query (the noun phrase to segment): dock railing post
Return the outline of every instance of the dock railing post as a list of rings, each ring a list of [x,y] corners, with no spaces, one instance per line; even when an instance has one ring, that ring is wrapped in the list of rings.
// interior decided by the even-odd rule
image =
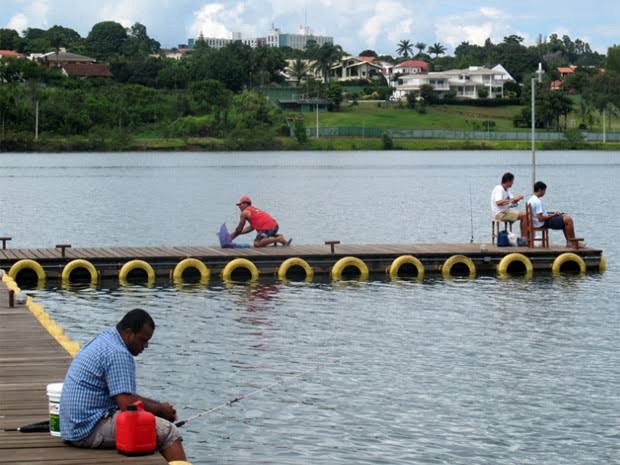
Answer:
[[[61,250],[61,255],[64,259],[65,255],[65,252],[67,248],[71,248],[71,244],[58,244],[54,247]]]
[[[332,254],[335,253],[335,245],[339,244],[342,242],[335,240],[337,241],[325,241],[325,245],[329,245],[330,246],[330,250]]]
[[[13,239],[10,237],[6,236],[4,237],[0,237],[0,241],[2,242],[2,250],[6,250],[7,248],[6,243],[7,245],[7,241],[11,241]]]

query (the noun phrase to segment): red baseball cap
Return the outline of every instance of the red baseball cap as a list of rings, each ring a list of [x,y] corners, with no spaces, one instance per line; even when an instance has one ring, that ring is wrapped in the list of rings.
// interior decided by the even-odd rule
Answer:
[[[248,196],[242,196],[239,200],[237,204],[236,205],[238,206],[244,203],[251,204],[252,202],[251,198]]]

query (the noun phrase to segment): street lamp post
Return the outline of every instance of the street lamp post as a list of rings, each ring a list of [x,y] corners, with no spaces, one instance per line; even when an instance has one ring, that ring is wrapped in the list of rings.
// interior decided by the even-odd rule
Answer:
[[[543,72],[541,63],[539,63],[538,71],[535,73],[539,76],[531,79],[531,150],[532,154],[531,159],[532,183],[532,189],[536,179],[536,150],[535,143],[536,139],[535,128],[535,123],[536,119],[535,114],[535,98],[536,80],[540,83],[542,82],[542,76]]]

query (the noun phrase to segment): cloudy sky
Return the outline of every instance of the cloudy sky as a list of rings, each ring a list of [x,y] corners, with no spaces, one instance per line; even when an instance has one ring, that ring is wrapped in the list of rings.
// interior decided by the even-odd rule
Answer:
[[[94,23],[104,20],[115,20],[125,25],[140,22],[146,25],[150,34],[167,47],[182,43],[202,32],[208,37],[229,37],[233,31],[241,31],[244,37],[264,36],[273,23],[285,32],[296,32],[304,23],[307,11],[307,23],[317,33],[334,36],[336,42],[353,54],[370,47],[384,53],[394,53],[395,45],[401,39],[431,43],[439,41],[451,49],[463,41],[482,44],[487,37],[499,42],[505,35],[518,34],[533,42],[539,34],[547,36],[553,32],[587,40],[596,50],[605,51],[609,44],[620,43],[620,0],[568,0],[560,1],[523,0],[517,1],[435,0],[223,0],[210,2],[194,0],[0,0],[0,27],[8,27],[21,31],[28,27],[48,28],[56,24],[71,27],[85,36]]]

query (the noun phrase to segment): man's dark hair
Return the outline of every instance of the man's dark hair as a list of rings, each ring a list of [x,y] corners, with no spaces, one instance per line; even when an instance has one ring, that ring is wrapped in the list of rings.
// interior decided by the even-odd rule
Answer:
[[[502,178],[501,183],[503,184],[507,182],[511,182],[514,181],[514,176],[512,173],[508,172],[502,176]]]
[[[121,332],[126,329],[131,329],[133,333],[137,333],[141,331],[145,324],[148,324],[154,331],[155,327],[155,324],[153,319],[146,311],[142,309],[137,308],[130,311],[120,320],[116,326],[117,330]]]
[[[534,184],[534,192],[538,192],[542,190],[546,190],[547,186],[544,182],[540,181],[539,181]]]

